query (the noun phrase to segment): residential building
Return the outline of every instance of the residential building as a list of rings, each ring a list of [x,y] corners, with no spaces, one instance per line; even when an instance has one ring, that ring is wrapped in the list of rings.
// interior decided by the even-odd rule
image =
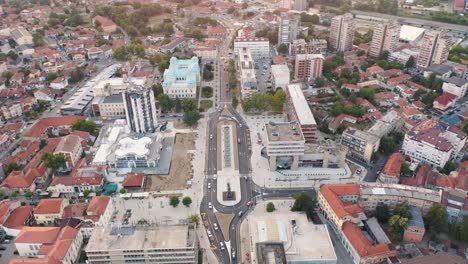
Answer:
[[[94,26],[97,26],[98,23],[100,27],[101,27],[103,32],[107,33],[111,33],[117,30],[117,25],[110,19],[106,17],[100,16],[99,15],[94,17],[92,23],[93,21]]]
[[[73,168],[81,158],[81,156],[83,152],[82,144],[82,140],[79,136],[73,135],[68,135],[66,136],[61,138],[61,139],[54,152],[54,154],[62,154],[65,156],[66,160],[66,165],[65,163],[66,168]]]
[[[183,264],[194,264],[198,262],[198,244],[194,226],[190,225],[175,225],[163,226],[159,225],[157,226],[116,226],[96,227],[91,237],[85,250],[88,257],[88,263],[93,264],[101,263],[103,259],[111,263],[120,262],[123,258],[127,262],[175,262]],[[139,244],[134,242],[139,240]],[[132,255],[127,253],[132,251]]]
[[[315,224],[308,220],[305,214],[297,212],[280,212],[276,211],[268,214],[262,213],[259,207],[248,214],[247,221],[242,222],[242,229],[246,229],[245,239],[242,239],[242,247],[246,244],[251,246],[252,250],[250,255],[251,263],[284,263],[337,264],[337,259],[333,244],[330,238],[329,229],[326,224]],[[309,246],[314,244],[313,248]]]
[[[420,68],[426,68],[433,64],[441,64],[447,60],[450,48],[452,43],[450,37],[444,32],[430,30],[426,30],[424,34],[420,47],[420,51],[417,62],[417,66]]]
[[[126,117],[125,106],[123,98],[121,94],[114,94],[116,95],[104,96],[106,97],[101,97],[102,99],[97,103],[98,112],[93,108],[94,112],[100,116],[106,118],[117,118]],[[94,103],[93,101],[93,105],[94,107]]]
[[[197,57],[193,57],[187,60],[180,60],[173,56],[170,60],[170,64],[169,68],[164,71],[164,77],[163,75],[164,82],[162,83],[164,94],[168,95],[171,98],[196,98],[196,94],[197,88],[200,84],[201,79],[200,74],[200,70],[199,61]]]
[[[306,0],[293,0],[291,3],[291,8],[292,10],[301,11],[306,11],[308,8],[308,1]]]
[[[234,55],[238,56],[240,50],[244,48],[249,48],[252,56],[254,59],[265,58],[269,58],[270,56],[270,43],[268,39],[264,38],[236,38],[234,41]]]
[[[346,51],[351,50],[353,43],[354,36],[355,32],[355,24],[352,13],[346,13],[346,14],[332,17],[330,32],[330,43],[332,48],[337,51]]]
[[[13,29],[10,33],[13,40],[19,45],[33,45],[33,38],[31,34],[24,28],[23,27],[20,27]]]
[[[444,81],[442,88],[443,91],[457,96],[457,100],[458,100],[465,96],[466,93],[468,89],[468,80],[457,77],[450,77]]]
[[[303,39],[294,39],[289,45],[289,55],[293,57],[297,54],[326,54],[327,52],[327,41],[324,39],[313,39],[308,42],[307,42]]]
[[[251,54],[249,48],[242,48],[238,54],[238,66],[240,78],[241,94],[242,98],[246,98],[250,97],[253,93],[257,92],[257,80],[255,72],[255,65]]]
[[[5,120],[9,120],[13,118],[20,117],[22,116],[23,112],[23,110],[20,103],[10,103],[12,104],[2,106],[0,109],[3,115],[3,117]]]
[[[405,161],[405,156],[400,153],[393,153],[389,158],[385,164],[383,169],[378,177],[378,182],[391,184],[395,184],[399,183],[400,179],[400,174],[401,168]]]
[[[46,199],[41,199],[36,207],[33,212],[36,224],[52,225],[58,220],[62,218],[64,208],[69,205],[68,199],[62,198],[50,198]]]
[[[127,173],[123,182],[122,183],[122,187],[128,190],[136,190],[138,191],[143,189],[144,187],[145,181],[145,177],[144,173]]]
[[[125,110],[127,123],[132,131],[141,134],[150,133],[154,132],[157,126],[157,122],[156,105],[153,90],[145,88],[141,86],[135,86],[130,88],[130,90],[125,92],[122,94]]]
[[[380,144],[380,138],[368,132],[355,129],[351,128],[347,128],[343,133],[341,139],[341,144],[348,147],[350,156],[360,159],[367,162],[371,161],[373,153],[377,152],[379,148]]]
[[[307,81],[315,79],[322,76],[324,58],[322,54],[296,54],[295,67],[294,79],[297,80]]]
[[[21,202],[18,200],[2,200],[0,203],[0,227],[7,235],[16,237],[24,226],[32,224],[32,211],[35,206],[21,206]]]
[[[68,85],[68,79],[64,77],[57,77],[57,78],[53,80],[50,84],[50,87],[53,89],[60,90],[65,89]]]
[[[433,104],[433,108],[438,110],[444,112],[454,107],[457,100],[457,96],[453,94],[446,92],[444,92],[434,100]]]
[[[446,80],[451,76],[452,72],[452,68],[449,66],[442,64],[431,64],[424,72],[424,77],[426,78],[430,78],[430,75],[434,73],[435,77],[442,79],[442,80]]]
[[[119,95],[128,90],[131,85],[142,86],[146,86],[146,78],[134,78],[127,75],[131,73],[125,73],[125,77],[117,78],[119,77],[114,78],[106,79],[95,83],[93,89],[93,95],[96,97],[104,97],[114,95]],[[125,69],[125,72],[131,71],[131,69]]]
[[[406,64],[411,57],[412,57],[415,63],[417,63],[418,57],[420,52],[419,49],[412,49],[406,48],[408,49],[403,49],[398,51],[392,52],[389,54],[388,59],[389,62],[393,62],[395,61],[404,65],[406,65]]]
[[[83,241],[83,237],[81,233],[78,229],[68,226],[62,228],[58,227],[24,227],[16,238],[15,241],[15,246],[18,252],[19,256],[28,258],[29,259],[14,258],[9,262],[14,264],[25,263],[74,263],[78,258]]]
[[[266,136],[265,137],[266,153],[269,158],[270,168],[271,172],[277,169],[277,158],[286,159],[292,159],[291,170],[297,170],[299,162],[299,157],[304,154],[304,148],[305,140],[303,136],[299,125],[297,122],[279,123],[269,122],[265,127]]]
[[[94,221],[95,226],[104,226],[111,222],[114,211],[114,206],[112,200],[109,196],[94,196],[91,200],[88,206],[87,211],[87,216]]]
[[[392,131],[401,129],[403,127],[404,121],[402,117],[398,114],[398,112],[392,110],[387,112],[384,116],[375,122],[373,126],[368,129],[367,132],[376,136],[380,139],[384,136],[385,136],[391,133]]]
[[[385,50],[391,52],[395,51],[398,47],[399,43],[400,31],[400,26],[397,21],[393,21],[377,24],[374,30],[370,47],[369,51],[369,55],[375,57],[379,57],[381,53]]]
[[[286,109],[285,110],[287,117],[288,121],[295,121],[299,123],[301,131],[306,143],[314,143],[316,139],[317,124],[309,106],[303,93],[300,84],[290,84],[286,90],[287,98],[287,102],[285,105]]]
[[[423,220],[421,211],[419,208],[412,206],[409,207],[409,212],[410,212],[412,216],[410,220],[409,220],[406,228],[404,232],[403,238],[404,242],[417,243],[421,242],[425,233],[424,221]]]
[[[285,14],[281,16],[278,28],[278,45],[285,44],[285,45],[289,45],[289,43],[296,39],[300,32],[300,20],[299,16],[295,15],[285,15]]]
[[[277,65],[272,65],[271,68],[272,82],[272,86],[273,90],[280,88],[284,90],[286,90],[288,85],[290,84],[290,72],[289,67],[285,64],[281,64]]]

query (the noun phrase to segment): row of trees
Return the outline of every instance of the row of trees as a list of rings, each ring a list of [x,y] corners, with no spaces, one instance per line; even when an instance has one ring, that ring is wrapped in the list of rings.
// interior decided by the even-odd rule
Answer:
[[[65,14],[51,13],[47,22],[48,27],[54,27],[58,25],[68,26],[71,27],[75,27],[84,24],[84,21],[80,14],[80,10],[74,8],[70,10],[66,9],[65,10]]]
[[[267,38],[271,44],[276,45],[278,42],[278,28],[270,27],[264,27],[264,28],[260,30],[255,33],[255,36],[259,38]]]
[[[354,5],[354,9],[364,11],[370,11],[395,15],[398,11],[398,1],[396,0],[378,0],[375,2],[369,0],[368,3],[357,3]]]
[[[198,121],[201,117],[199,110],[197,108],[197,102],[194,100],[186,98],[182,99],[176,98],[177,99],[172,99],[168,96],[162,92],[157,95],[160,109],[164,112],[168,112],[175,108],[175,112],[181,112],[181,111],[185,112],[184,118],[184,122],[189,125],[194,125],[198,123]]]
[[[174,207],[174,208],[178,206],[180,202],[180,198],[177,196],[171,196],[169,199],[169,204]],[[184,196],[182,200],[182,204],[187,207],[189,207],[192,202],[192,201],[191,197],[187,196]]]
[[[118,47],[113,50],[113,57],[118,60],[126,60],[130,59],[131,56],[134,56],[142,58],[145,56],[145,49],[141,42],[142,41],[133,41],[130,45]]]
[[[455,62],[461,63],[464,61],[468,61],[468,47],[463,47],[460,45],[456,45],[450,49],[450,51],[448,59]]]
[[[250,98],[242,100],[241,104],[244,111],[249,112],[275,111],[278,112],[282,111],[283,106],[286,98],[286,94],[282,89],[278,89],[274,95],[270,93],[254,93]]]

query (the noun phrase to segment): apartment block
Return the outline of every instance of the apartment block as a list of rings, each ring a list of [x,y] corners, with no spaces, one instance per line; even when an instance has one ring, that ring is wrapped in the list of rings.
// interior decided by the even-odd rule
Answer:
[[[315,79],[322,76],[323,68],[324,58],[322,54],[296,54],[295,67],[294,79],[297,80],[307,81]]]
[[[442,88],[443,91],[457,96],[457,100],[465,96],[468,89],[468,80],[457,77],[450,77],[444,81]]]
[[[417,62],[417,66],[420,68],[426,68],[433,64],[441,64],[446,61],[447,61],[449,52],[452,42],[450,37],[444,32],[430,30],[426,30],[424,33],[423,38],[420,45],[420,51]]]
[[[377,151],[380,145],[380,138],[368,132],[350,128],[347,128],[343,133],[341,139],[341,144],[349,148],[349,153],[351,156],[367,162],[371,162],[372,154]]]
[[[299,16],[293,15],[282,15],[280,19],[279,25],[278,38],[278,45],[285,44],[285,45],[289,45],[289,43],[296,39],[299,34],[300,25],[300,21]]]
[[[300,84],[290,84],[286,90],[287,98],[287,102],[285,105],[285,110],[287,117],[289,121],[296,121],[300,124],[301,131],[305,140],[305,143],[314,143],[316,139],[317,124],[309,106],[303,93]]]
[[[395,21],[391,21],[381,24],[379,24],[375,27],[369,51],[369,55],[377,57],[385,50],[391,52],[395,51],[398,47],[399,43],[400,31],[400,25]]]
[[[145,88],[141,86],[134,86],[129,90],[123,93],[122,95],[124,103],[127,123],[132,131],[138,133],[150,133],[154,132],[157,126],[157,122],[156,105],[153,90]]]
[[[265,58],[269,58],[270,56],[270,44],[268,39],[264,38],[236,38],[234,41],[234,53],[236,56],[239,54],[239,50],[243,49],[244,48],[249,48],[252,56],[254,59]]]
[[[243,48],[239,50],[238,57],[238,66],[240,78],[241,90],[241,94],[242,98],[246,98],[250,97],[253,93],[257,92],[257,78],[256,78],[254,62],[249,48]]]
[[[291,42],[289,46],[289,55],[293,57],[297,54],[326,54],[327,52],[327,41],[324,39],[313,39],[308,42],[307,42],[303,39],[296,39]]]
[[[351,50],[353,44],[353,40],[355,32],[355,22],[352,14],[346,12],[346,14],[338,16],[333,17],[332,19],[330,31],[330,43],[333,49],[337,51],[346,51]]]

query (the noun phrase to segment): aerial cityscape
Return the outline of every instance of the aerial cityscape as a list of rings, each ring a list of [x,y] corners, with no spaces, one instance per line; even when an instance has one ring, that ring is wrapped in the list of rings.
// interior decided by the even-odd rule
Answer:
[[[50,0],[0,0],[0,264],[113,264],[136,263],[189,264],[460,264],[468,262],[468,0]]]

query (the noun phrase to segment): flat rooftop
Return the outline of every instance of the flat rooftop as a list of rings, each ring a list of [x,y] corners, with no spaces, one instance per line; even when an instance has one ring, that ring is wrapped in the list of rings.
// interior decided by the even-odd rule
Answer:
[[[316,122],[310,108],[302,91],[301,86],[300,84],[290,84],[287,89],[293,105],[295,109],[299,123],[302,125],[316,125]]]
[[[299,125],[297,122],[284,122],[282,123],[270,122],[265,125],[269,143],[270,142],[281,141],[296,141],[300,142],[300,141],[304,142],[304,138]]]
[[[195,239],[195,231],[188,225],[171,225],[169,226],[133,227],[95,227],[92,235],[89,241],[86,251],[90,252],[95,251],[111,251],[132,250],[155,249],[166,249],[189,248],[194,247]]]
[[[302,213],[283,211],[282,210],[271,213],[266,213],[263,206],[258,206],[249,216],[249,225],[251,244],[255,245],[266,242],[283,242],[287,262],[304,261],[311,261],[320,260],[325,262],[327,260],[336,261],[337,259],[332,242],[331,243],[329,232],[326,225],[316,225],[308,221],[307,216]]]

